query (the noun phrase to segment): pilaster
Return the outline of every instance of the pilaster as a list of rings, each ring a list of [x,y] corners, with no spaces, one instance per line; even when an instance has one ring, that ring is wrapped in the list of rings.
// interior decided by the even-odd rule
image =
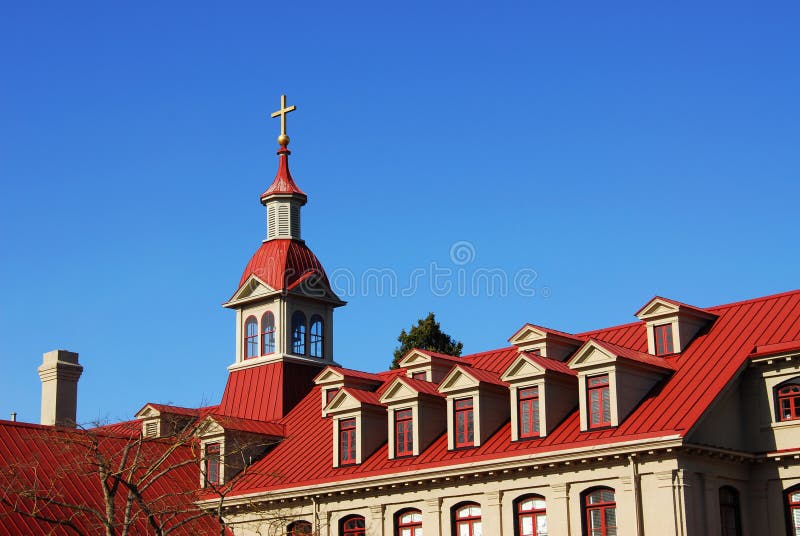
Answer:
[[[426,499],[424,504],[422,525],[425,536],[441,536],[443,532],[441,516],[441,508],[442,502],[440,498],[436,497]]]
[[[367,531],[370,535],[379,536],[383,536],[384,532],[384,517],[385,507],[382,505],[372,505],[369,507],[370,515],[370,520],[367,526]]]
[[[567,483],[551,483],[549,487],[550,491],[547,495],[547,502],[546,502],[548,526],[550,534],[567,536],[571,534],[570,527],[569,492],[570,485]]]
[[[486,491],[483,496],[481,513],[482,517],[482,529],[485,534],[503,534],[502,515],[501,505],[502,499],[502,491]]]

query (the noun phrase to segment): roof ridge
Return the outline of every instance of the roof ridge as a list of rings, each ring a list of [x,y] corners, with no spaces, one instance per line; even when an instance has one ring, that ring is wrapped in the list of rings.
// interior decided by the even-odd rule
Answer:
[[[782,298],[800,293],[800,289],[794,289],[796,290],[787,291],[779,293],[742,300],[718,305],[704,308],[704,309],[708,310],[723,309],[752,303],[761,302]]]

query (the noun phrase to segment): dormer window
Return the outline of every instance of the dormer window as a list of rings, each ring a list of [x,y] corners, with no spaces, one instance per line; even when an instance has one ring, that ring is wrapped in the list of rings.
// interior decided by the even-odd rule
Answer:
[[[420,372],[415,372],[411,374],[411,378],[416,380],[427,381],[427,373],[424,371],[418,371]]]
[[[213,443],[207,443],[205,446],[205,459],[204,463],[205,467],[205,476],[206,480],[205,484],[209,486],[218,486],[221,482],[221,445],[218,441]]]
[[[776,391],[776,395],[778,410],[778,417],[780,421],[785,421],[800,420],[800,378],[794,378],[777,386]]]
[[[339,453],[340,457],[339,461],[341,466],[355,464],[356,462],[356,419],[352,418],[339,420]]]
[[[267,311],[262,317],[261,325],[262,335],[262,355],[267,355],[275,352],[275,319],[272,312]]]
[[[305,314],[301,311],[296,311],[292,316],[292,352],[297,355],[305,355],[306,351],[306,319]]]
[[[599,428],[611,426],[611,402],[609,388],[609,378],[607,373],[602,375],[587,377],[587,383],[588,403],[590,411],[590,421],[589,428]]]
[[[413,456],[413,445],[414,441],[413,426],[413,411],[410,409],[395,410],[395,436],[394,441],[396,457]]]
[[[455,448],[465,448],[474,446],[474,407],[472,397],[467,398],[457,399],[454,402],[455,426],[456,435],[455,440]]]
[[[325,405],[329,404],[339,390],[339,388],[330,388],[325,390]]]
[[[662,324],[660,325],[654,326],[655,355],[660,356],[674,353],[672,328],[672,324]]]
[[[251,316],[247,318],[245,325],[245,360],[259,356],[259,333],[258,322],[255,316]]]
[[[314,315],[311,319],[310,330],[310,341],[309,339],[310,353],[310,357],[323,358],[324,348],[323,342],[324,336],[324,327],[322,318],[318,315]]]
[[[538,386],[533,387],[518,389],[518,402],[519,438],[524,439],[540,436],[539,399],[539,393]]]

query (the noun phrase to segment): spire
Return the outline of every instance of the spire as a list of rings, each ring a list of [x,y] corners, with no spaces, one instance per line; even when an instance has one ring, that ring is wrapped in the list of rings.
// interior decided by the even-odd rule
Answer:
[[[301,239],[300,226],[300,208],[307,202],[307,196],[297,185],[291,175],[289,168],[288,158],[291,152],[288,148],[290,139],[286,132],[286,115],[296,109],[295,105],[286,106],[286,95],[281,95],[281,108],[271,114],[271,118],[280,117],[281,121],[281,132],[277,140],[280,146],[277,152],[279,159],[278,171],[271,185],[260,196],[261,203],[267,208],[267,237],[265,241],[276,239]]]

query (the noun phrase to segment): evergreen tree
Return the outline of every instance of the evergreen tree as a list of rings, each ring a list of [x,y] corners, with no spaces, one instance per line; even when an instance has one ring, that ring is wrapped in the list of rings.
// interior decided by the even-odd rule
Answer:
[[[420,319],[416,326],[412,326],[408,332],[403,329],[397,339],[400,345],[394,352],[394,358],[391,367],[393,369],[398,368],[400,359],[411,349],[416,348],[445,354],[458,357],[462,354],[463,343],[455,340],[449,335],[443,332],[440,325],[436,320],[433,311],[424,319]]]

